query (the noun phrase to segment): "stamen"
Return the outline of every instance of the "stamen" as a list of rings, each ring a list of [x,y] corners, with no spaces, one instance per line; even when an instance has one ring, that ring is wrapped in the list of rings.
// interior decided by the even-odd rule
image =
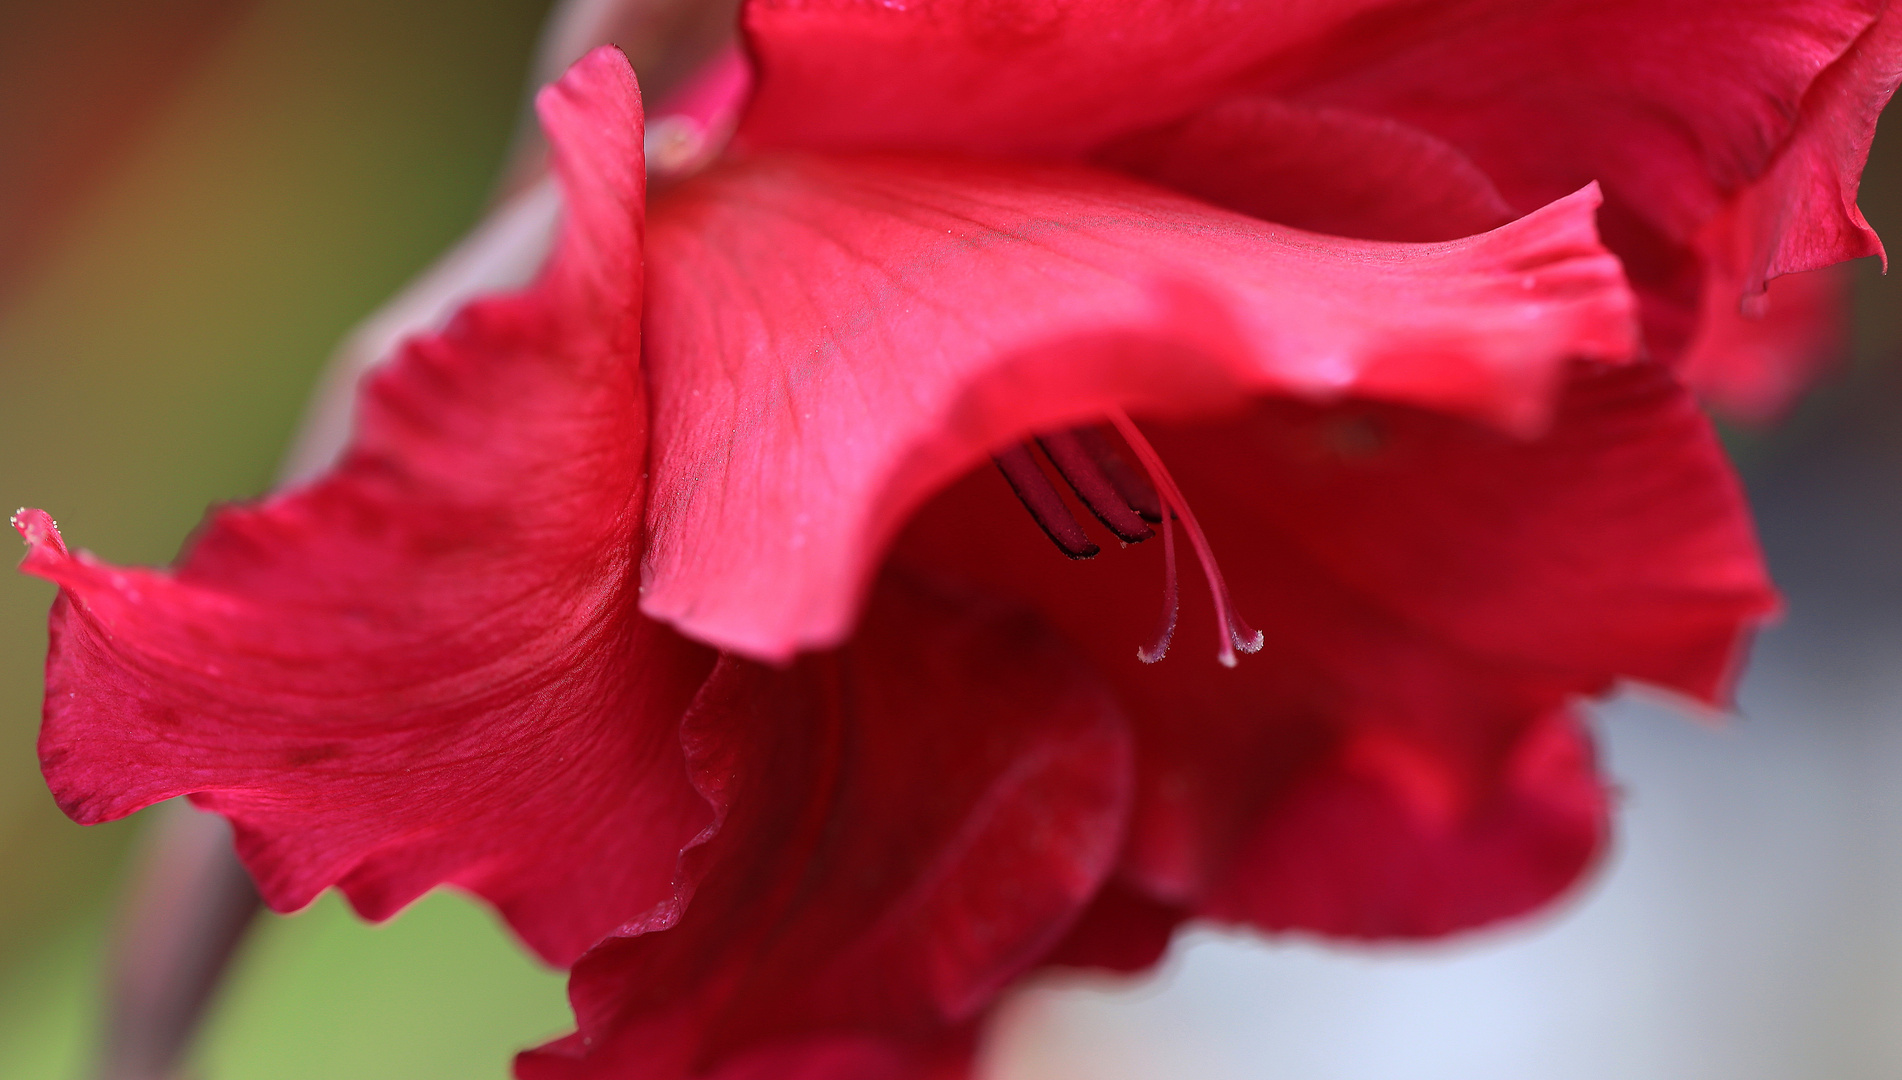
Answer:
[[[1094,516],[1126,543],[1136,543],[1153,537],[1154,533],[1116,488],[1097,461],[1084,447],[1075,433],[1067,431],[1038,436],[1037,440],[1055,467]]]
[[[1164,515],[1179,516],[1202,566],[1211,592],[1218,624],[1218,659],[1224,666],[1233,667],[1237,662],[1234,650],[1251,653],[1261,650],[1265,639],[1263,633],[1251,629],[1234,610],[1225,583],[1206,537],[1173,478],[1152,446],[1123,411],[1111,410],[1107,417],[1138,457],[1161,496]],[[1165,556],[1168,578],[1165,588],[1165,598],[1170,611],[1166,616],[1166,624],[1173,629],[1177,593],[1173,563],[1169,557],[1171,534],[1165,524]],[[1146,662],[1155,662],[1159,654],[1152,658],[1139,649],[1138,656]]]
[[[1070,512],[1058,491],[1035,461],[1027,445],[1018,444],[994,455],[994,460],[1010,485],[1032,517],[1056,546],[1071,559],[1087,559],[1099,554],[1100,548],[1090,541],[1082,526]]]
[[[1163,519],[1160,499],[1154,487],[1143,474],[1132,468],[1114,448],[1097,426],[1077,427],[1071,432],[1128,505],[1150,524],[1160,523]]]

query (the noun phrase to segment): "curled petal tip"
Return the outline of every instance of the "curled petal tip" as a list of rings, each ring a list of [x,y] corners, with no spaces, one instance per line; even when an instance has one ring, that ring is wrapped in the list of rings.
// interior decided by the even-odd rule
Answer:
[[[66,550],[54,519],[43,510],[31,508],[20,508],[10,517],[11,524],[20,534],[30,549],[36,549],[48,543],[60,554],[65,554]]]

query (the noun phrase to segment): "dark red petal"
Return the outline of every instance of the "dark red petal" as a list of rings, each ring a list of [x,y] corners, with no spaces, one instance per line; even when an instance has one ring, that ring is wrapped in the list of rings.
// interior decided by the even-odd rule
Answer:
[[[682,730],[695,780],[722,816],[710,838],[683,857],[682,878],[693,897],[675,926],[604,942],[578,964],[571,985],[580,1033],[523,1058],[517,1069],[523,1078],[835,1077],[912,1076],[943,1052],[943,1040],[979,1016],[1003,985],[1036,962],[1060,939],[1103,882],[1121,846],[1130,792],[1130,746],[1123,718],[1096,678],[1033,617],[970,596],[941,595],[894,574],[879,586],[862,632],[837,653],[804,657],[786,671],[726,658],[695,703]]]
[[[1479,415],[1525,429],[1542,422],[1565,360],[1579,355],[1622,359],[1635,346],[1630,298],[1616,264],[1595,241],[1589,189],[1495,232],[1447,244],[1409,245],[1327,238],[1267,224],[1097,171],[899,157],[759,158],[715,168],[656,203],[650,232],[647,357],[654,394],[655,458],[642,609],[704,641],[771,660],[842,641],[888,539],[920,500],[980,459],[1028,435],[1096,419],[1113,406],[1179,413],[1238,406],[1244,394],[1272,389],[1325,399],[1351,392]]]
[[[594,1043],[577,1033],[517,1056],[514,1074],[521,1080],[655,1080],[659,1078],[703,1080],[969,1080],[975,1054],[977,1026],[969,1024],[950,1028],[931,1037],[899,1040],[868,1034],[849,1033],[773,1044],[694,1070],[671,1059],[655,1057],[649,1047],[622,1041],[608,1043],[605,1051],[593,1051]]]
[[[416,341],[365,387],[356,442],[334,474],[307,489],[213,515],[176,573],[110,568],[30,527],[26,570],[59,582],[40,754],[59,804],[82,823],[111,819],[186,792],[235,822],[241,852],[274,907],[293,910],[338,881],[365,915],[383,918],[434,884],[450,881],[488,896],[547,959],[565,964],[612,928],[672,899],[677,851],[710,821],[711,810],[687,780],[676,726],[713,658],[636,613],[632,574],[642,502],[645,414],[637,359],[643,178],[639,94],[623,57],[609,49],[593,53],[539,100],[566,196],[566,221],[553,260],[527,292],[471,305],[441,335]]]
[[[1267,97],[1232,98],[1173,125],[1114,142],[1096,156],[1106,164],[1259,218],[1326,234],[1396,241],[1443,241],[1500,227],[1515,216],[1492,182],[1460,151],[1428,133],[1387,118],[1365,116],[1337,109],[1296,106]]]
[[[1255,828],[1231,859],[1231,868],[1201,903],[1200,914],[1272,930],[1303,930],[1350,938],[1434,938],[1537,910],[1576,883],[1602,852],[1608,831],[1606,790],[1597,774],[1589,737],[1575,718],[1563,710],[1535,718],[1518,735],[1488,785],[1462,806],[1441,803],[1434,762],[1414,760],[1414,751],[1371,734],[1350,738],[1336,758],[1302,776]]]
[[[1336,933],[1433,933],[1525,911],[1584,867],[1602,831],[1585,752],[1561,714],[1570,701],[1630,677],[1720,702],[1745,636],[1774,605],[1740,494],[1706,422],[1686,393],[1654,364],[1575,372],[1550,433],[1530,442],[1422,411],[1374,404],[1321,407],[1265,400],[1244,418],[1198,425],[1148,423],[1149,436],[1200,516],[1241,612],[1267,636],[1265,648],[1230,671],[1216,665],[1206,596],[1185,588],[1182,639],[1164,663],[1140,665],[1132,654],[1148,637],[1161,573],[1155,544],[1107,552],[1089,565],[1056,560],[993,478],[977,472],[926,506],[896,547],[893,559],[1028,597],[1115,681],[1138,726],[1141,788],[1124,879],[1157,899],[1277,927],[1299,924]],[[1357,842],[1306,843],[1299,821]],[[1283,888],[1330,901],[1277,906]]]
[[[1163,957],[1176,927],[1188,918],[1188,912],[1181,907],[1156,901],[1138,891],[1113,880],[1106,884],[1066,937],[1045,958],[1046,965],[1090,968],[1125,973],[1143,971],[1156,963]]]

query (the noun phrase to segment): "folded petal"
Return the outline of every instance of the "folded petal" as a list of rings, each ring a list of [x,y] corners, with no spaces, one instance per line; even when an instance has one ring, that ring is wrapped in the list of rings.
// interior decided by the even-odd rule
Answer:
[[[682,731],[695,781],[721,815],[703,842],[683,855],[681,876],[692,896],[677,920],[603,943],[576,966],[571,989],[580,1031],[520,1060],[523,1080],[596,1077],[624,1080],[923,1077],[962,1067],[970,1026],[1007,982],[1039,960],[1067,931],[1113,867],[1122,842],[1131,782],[1128,728],[1101,683],[1033,617],[970,593],[942,593],[898,574],[881,583],[862,632],[838,652],[804,657],[787,670],[724,658],[691,710]]]
[[[869,157],[758,157],[714,169],[656,202],[650,227],[647,359],[654,395],[655,455],[642,609],[703,641],[771,660],[843,640],[888,538],[927,495],[1003,444],[1126,406],[1178,414],[1237,407],[1247,394],[1273,390],[1326,399],[1350,392],[1483,416],[1523,430],[1541,423],[1565,361],[1578,355],[1620,360],[1634,349],[1632,302],[1616,264],[1595,241],[1589,189],[1495,232],[1450,243],[1409,245],[1322,237],[1261,222],[1102,172],[945,159]]]
[[[1106,884],[1063,941],[1053,948],[1043,961],[1050,966],[1087,968],[1125,973],[1143,971],[1158,962],[1164,956],[1174,931],[1188,916],[1186,909],[1158,901],[1138,890],[1113,880]]]
[[[41,762],[60,806],[80,822],[100,822],[183,793],[234,821],[241,853],[273,906],[293,910],[337,882],[366,916],[385,917],[432,885],[448,881],[487,895],[546,959],[565,964],[614,927],[672,899],[677,851],[709,822],[712,811],[687,780],[677,723],[713,658],[639,616],[633,603],[646,428],[638,352],[643,181],[639,95],[623,57],[603,49],[539,99],[566,198],[565,220],[553,259],[526,292],[470,305],[438,336],[417,340],[366,384],[354,444],[334,473],[309,488],[213,515],[175,572],[118,569],[66,551],[41,514],[19,517],[32,548],[24,567],[63,586],[53,614]]]
[[[1577,370],[1549,433],[1530,441],[1411,408],[1357,403],[1323,407],[1266,399],[1236,420],[1144,425],[1206,530],[1239,611],[1266,635],[1265,648],[1230,671],[1214,664],[1208,601],[1188,588],[1176,647],[1160,664],[1139,664],[1133,653],[1153,635],[1162,570],[1154,542],[1075,564],[1056,556],[997,477],[975,472],[926,505],[894,548],[893,561],[1031,600],[1045,618],[1087,649],[1138,725],[1140,789],[1122,881],[1161,902],[1273,929],[1300,927],[1345,935],[1432,935],[1528,911],[1575,879],[1600,846],[1605,805],[1582,734],[1564,711],[1572,699],[1632,678],[1721,702],[1746,635],[1775,605],[1740,495],[1709,427],[1687,394],[1654,364]]]

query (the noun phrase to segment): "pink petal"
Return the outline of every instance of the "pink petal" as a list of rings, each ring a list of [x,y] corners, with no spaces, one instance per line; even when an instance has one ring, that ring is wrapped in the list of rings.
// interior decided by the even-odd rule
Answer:
[[[713,657],[637,615],[632,576],[641,506],[646,422],[637,357],[643,184],[639,95],[623,57],[601,49],[539,99],[566,196],[567,216],[553,260],[527,292],[470,305],[441,335],[417,340],[365,386],[356,442],[336,472],[310,488],[213,515],[175,573],[114,568],[65,549],[29,515],[27,569],[63,586],[54,610],[41,760],[60,806],[82,823],[112,819],[181,793],[233,820],[241,852],[273,906],[293,910],[337,882],[366,916],[383,918],[439,881],[487,895],[550,962],[567,963],[611,928],[672,900],[676,854],[712,816],[686,777],[677,724]]]
[[[1006,983],[1040,959],[1085,908],[1116,860],[1128,811],[1130,763],[1127,727],[1095,677],[1031,617],[971,594],[940,594],[895,574],[881,584],[862,633],[837,653],[805,657],[787,671],[724,659],[690,712],[683,732],[695,781],[722,815],[703,844],[684,854],[681,874],[693,897],[677,921],[602,944],[578,964],[571,986],[580,1032],[521,1060],[523,1078],[888,1077],[929,1075]]]
[[[1131,846],[1120,878],[1158,901],[1274,928],[1297,926],[1352,935],[1435,934],[1529,910],[1587,867],[1604,830],[1588,753],[1563,711],[1572,699],[1634,678],[1720,702],[1747,634],[1775,605],[1739,492],[1705,418],[1660,368],[1650,364],[1576,371],[1549,434],[1527,441],[1413,408],[1359,403],[1322,407],[1264,399],[1245,416],[1200,424],[1144,424],[1208,533],[1240,612],[1266,635],[1266,647],[1231,671],[1217,666],[1206,594],[1188,587],[1176,647],[1161,664],[1139,664],[1133,654],[1153,633],[1162,572],[1155,543],[1072,564],[1055,553],[996,476],[975,472],[923,508],[894,549],[893,561],[1031,600],[1047,620],[1088,649],[1138,725],[1141,787]]]
[[[1265,220],[1332,235],[1399,241],[1448,241],[1497,228],[1516,216],[1492,183],[1462,152],[1430,134],[1392,120],[1333,109],[1296,106],[1263,96],[1231,98],[1176,124],[1118,141],[1096,155],[1102,163]]]
[[[1577,355],[1621,359],[1634,349],[1630,294],[1592,231],[1589,189],[1498,231],[1448,244],[1408,245],[1333,239],[1281,228],[1095,171],[902,157],[757,158],[717,168],[656,202],[650,231],[647,359],[654,389],[655,455],[642,609],[701,640],[770,660],[843,641],[886,542],[921,500],[987,454],[1033,431],[1067,426],[1121,405],[1179,413],[1235,407],[1245,394],[1274,390],[1322,399],[1355,393],[1431,405],[1528,429],[1541,423],[1564,361]]]

